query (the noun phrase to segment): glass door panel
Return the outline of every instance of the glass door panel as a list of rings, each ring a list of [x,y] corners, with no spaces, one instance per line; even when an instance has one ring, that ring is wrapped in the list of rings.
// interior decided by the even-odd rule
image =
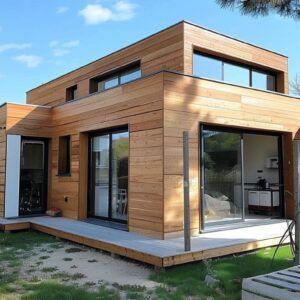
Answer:
[[[128,166],[129,144],[129,136],[128,131],[120,131],[116,132],[110,132],[106,134],[91,137],[91,185],[90,210],[89,215],[92,217],[97,217],[120,222],[127,222],[128,216]]]
[[[204,219],[205,224],[222,222],[236,220],[242,220],[243,216],[243,204],[242,181],[241,134],[230,132],[214,130],[204,128],[202,132],[203,140],[203,152],[204,174],[204,193],[203,197]]]
[[[128,216],[127,212],[128,196],[128,151],[129,147],[128,142],[128,132],[112,134],[112,218],[126,221]]]
[[[93,163],[92,165],[93,171],[94,177],[93,175],[94,183],[93,181],[94,191],[94,215],[100,217],[109,217],[109,166],[109,151],[110,153],[109,144],[109,135],[103,135],[103,136],[92,137],[92,159]]]
[[[45,157],[45,141],[26,140],[22,140],[21,157],[20,180],[20,202],[19,209],[20,215],[33,214],[41,213],[45,212],[46,206],[46,180]]]

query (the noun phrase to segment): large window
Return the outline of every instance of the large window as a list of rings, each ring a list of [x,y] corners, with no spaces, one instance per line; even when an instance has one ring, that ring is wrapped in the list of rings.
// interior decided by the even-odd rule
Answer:
[[[90,82],[90,93],[101,92],[111,88],[113,88],[122,84],[124,84],[137,79],[141,77],[141,71],[140,66],[135,64],[136,65],[129,66],[115,72],[108,74],[101,75],[91,79]]]
[[[193,58],[193,74],[200,77],[217,80],[223,81],[234,84],[252,87],[259,89],[272,91],[276,91],[276,75],[272,73],[266,71],[260,70],[255,69],[249,66],[236,64],[236,63],[227,61],[207,55],[195,52]]]
[[[204,124],[201,128],[201,187],[202,193],[201,197],[202,213],[202,226],[206,226],[233,222],[259,220],[281,217],[283,214],[283,190],[284,192],[282,173],[282,139],[280,134],[275,134],[209,126]]]

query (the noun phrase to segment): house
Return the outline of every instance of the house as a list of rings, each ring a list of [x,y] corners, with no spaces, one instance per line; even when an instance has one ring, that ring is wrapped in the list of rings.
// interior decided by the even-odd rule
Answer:
[[[27,92],[27,104],[4,103],[0,109],[0,167],[0,214],[5,219],[44,214],[47,208],[60,208],[63,217],[111,227],[159,239],[166,239],[182,235],[183,229],[183,182],[182,133],[188,130],[190,137],[190,205],[192,234],[196,235],[208,229],[236,224],[240,226],[263,222],[275,218],[294,218],[293,157],[293,140],[298,138],[300,121],[300,100],[288,95],[288,57],[190,23],[182,21],[144,39],[31,90]]]

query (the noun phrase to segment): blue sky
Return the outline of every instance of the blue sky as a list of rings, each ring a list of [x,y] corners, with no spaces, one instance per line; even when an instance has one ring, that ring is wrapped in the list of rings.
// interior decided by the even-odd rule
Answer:
[[[229,35],[289,56],[290,78],[294,77],[296,73],[300,73],[300,21],[282,18],[276,15],[255,18],[248,16],[241,15],[239,11],[223,10],[212,0],[162,0],[158,1],[150,0],[6,0],[0,0],[0,104],[4,102],[14,102],[25,103],[25,92],[30,89],[120,48],[130,44],[177,22],[184,19]]]

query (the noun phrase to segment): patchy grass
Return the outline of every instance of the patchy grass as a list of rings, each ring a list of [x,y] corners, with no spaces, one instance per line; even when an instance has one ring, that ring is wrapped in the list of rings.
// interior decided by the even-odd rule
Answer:
[[[44,268],[43,269],[42,267],[41,272],[46,273],[52,273],[58,270],[58,268],[56,267],[46,267]]]
[[[40,256],[39,259],[41,260],[45,260],[51,257],[47,255],[44,256]]]
[[[84,284],[81,288],[77,287],[79,281],[85,277],[80,271],[74,274],[60,271],[55,267],[50,266],[42,268],[43,264],[50,254],[58,249],[67,247],[64,251],[68,253],[85,252],[85,250],[47,235],[34,232],[23,232],[8,234],[0,233],[0,299],[50,300],[63,299],[81,300],[114,299],[153,299],[177,300],[194,299],[209,299],[231,300],[240,299],[241,283],[243,278],[259,275],[290,267],[293,263],[290,248],[286,246],[281,248],[277,255],[273,266],[271,268],[271,261],[275,248],[269,248],[238,256],[234,256],[201,262],[196,262],[180,266],[171,267],[164,271],[153,272],[150,279],[161,284],[158,288],[149,289],[138,285],[122,285],[118,284],[108,285],[101,285],[98,289],[99,284],[91,281]],[[50,277],[42,279],[38,276],[25,277],[20,278],[20,267],[29,255],[36,255],[38,261],[29,266],[27,274],[33,273],[38,269],[44,273],[49,273]],[[220,281],[215,287],[208,287],[204,281],[206,274]],[[72,261],[72,258],[64,257],[63,261]],[[41,251],[49,255],[40,256]],[[75,264],[69,267],[75,270]],[[96,262],[91,258],[90,263]]]
[[[73,260],[73,258],[66,257],[62,259],[65,261],[68,262]]]
[[[30,251],[35,247],[38,247],[45,244],[49,244],[57,242],[57,240],[50,236],[32,231],[22,232],[12,233],[12,234],[0,232],[0,294],[4,293],[4,294],[8,293],[11,289],[11,285],[18,281],[19,277],[19,269],[22,263],[31,253]]]
[[[192,263],[180,266],[171,267],[166,271],[161,271],[154,273],[151,277],[152,280],[162,283],[165,286],[156,289],[156,294],[159,299],[185,299],[188,297],[207,297],[211,296],[215,299],[240,299],[241,295],[241,284],[243,278],[255,276],[290,267],[293,265],[291,252],[289,246],[285,246],[280,249],[277,254],[273,265],[271,268],[271,262],[273,254],[275,250],[274,248],[263,249],[258,251],[243,255],[217,259],[204,262]],[[219,280],[220,284],[215,287],[209,287],[204,282],[206,275],[210,275]]]
[[[64,250],[66,251],[64,252],[69,253],[75,253],[82,252],[86,252],[86,251],[78,247],[71,247]]]
[[[28,292],[20,298],[23,300],[58,300],[56,299],[65,300],[93,300],[100,299],[114,300],[121,299],[117,291],[109,289],[105,287],[101,287],[97,292],[90,292],[82,288],[75,287],[62,285],[57,283],[49,282],[42,282],[44,283],[32,284],[28,284],[23,287]]]

